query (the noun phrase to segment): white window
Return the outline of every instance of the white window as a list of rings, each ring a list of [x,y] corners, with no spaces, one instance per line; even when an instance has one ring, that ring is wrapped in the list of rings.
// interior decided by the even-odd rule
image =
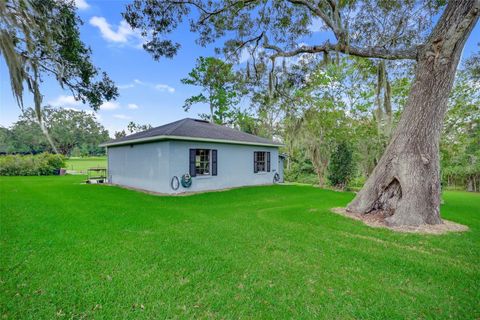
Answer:
[[[211,160],[210,162],[211,156],[211,150],[209,149],[196,149],[195,158],[195,167],[196,175],[210,175],[211,173]]]
[[[254,171],[255,173],[260,172],[264,172],[269,171],[267,167],[267,163],[269,165],[267,157],[268,157],[267,152],[259,151],[255,152],[254,153]]]

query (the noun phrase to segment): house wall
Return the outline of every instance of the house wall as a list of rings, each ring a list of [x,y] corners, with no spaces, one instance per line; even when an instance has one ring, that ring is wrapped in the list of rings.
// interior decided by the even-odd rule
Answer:
[[[271,147],[199,142],[179,141],[167,141],[150,143],[111,147],[108,148],[108,156],[109,176],[111,183],[163,193],[175,193],[192,192],[221,189],[244,186],[272,184],[274,173],[278,172],[278,147]],[[189,151],[192,148],[217,149],[217,176],[200,176],[192,177],[192,185],[188,189],[181,186],[176,191],[171,189],[170,184],[172,177],[177,176],[180,180],[182,175],[189,172]],[[271,153],[271,172],[253,173],[253,151],[266,151]]]
[[[112,147],[108,147],[107,151],[108,157],[108,174],[110,183],[116,184],[163,193],[170,191],[169,178],[169,153],[170,141],[143,144],[136,144]]]
[[[278,147],[270,147],[242,145],[180,141],[171,141],[170,152],[170,177],[176,176],[180,179],[182,175],[189,172],[189,149],[193,148],[198,149],[217,149],[217,176],[200,176],[192,177],[192,184],[190,188],[186,189],[181,186],[177,191],[170,191],[178,193],[222,189],[242,186],[271,184],[275,173],[278,169]],[[271,172],[254,173],[253,156],[253,151],[266,151],[271,153]]]

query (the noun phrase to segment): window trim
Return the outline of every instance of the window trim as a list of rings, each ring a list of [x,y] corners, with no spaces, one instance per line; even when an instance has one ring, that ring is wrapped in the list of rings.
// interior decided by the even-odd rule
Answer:
[[[191,177],[197,177],[196,168],[196,156],[197,150],[209,150],[209,174],[198,174],[199,178],[201,177],[205,178],[207,177],[218,176],[218,150],[213,148],[212,149],[208,148],[189,148],[189,162],[188,171]]]
[[[196,148],[195,151],[195,172],[196,176],[201,177],[207,177],[212,176],[212,149],[202,148]],[[208,174],[202,173],[200,173],[197,171],[197,152],[201,150],[208,151]],[[201,159],[200,161],[200,165],[202,163]],[[200,167],[198,168],[199,170],[200,168]],[[207,161],[202,161],[205,162]]]
[[[269,172],[270,172],[270,158],[271,156],[269,151],[254,151],[253,156],[254,154],[254,173],[259,174],[263,174]],[[258,160],[258,155],[260,154],[264,155],[263,156],[263,160]],[[263,170],[259,170],[259,165],[263,164]]]

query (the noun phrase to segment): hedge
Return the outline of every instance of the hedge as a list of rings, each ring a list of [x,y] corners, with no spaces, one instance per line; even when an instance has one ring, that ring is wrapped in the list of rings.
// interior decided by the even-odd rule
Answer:
[[[0,156],[0,176],[24,176],[47,175],[53,175],[58,174],[60,168],[65,167],[65,158],[60,155],[45,153],[34,155],[10,155]]]

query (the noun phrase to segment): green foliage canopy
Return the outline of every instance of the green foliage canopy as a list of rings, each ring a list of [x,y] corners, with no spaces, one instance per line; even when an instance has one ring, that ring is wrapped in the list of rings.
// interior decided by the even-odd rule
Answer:
[[[108,131],[96,120],[95,116],[84,111],[78,111],[70,109],[47,107],[42,108],[42,115],[45,127],[48,131],[51,138],[61,154],[66,155],[71,155],[74,149],[78,149],[84,155],[96,155],[105,153],[103,149],[98,147],[99,144],[109,139]],[[36,112],[29,107],[9,129],[3,128],[2,130],[9,137],[2,142],[2,148],[4,152],[38,153],[38,152],[53,151],[36,120]]]
[[[345,189],[352,177],[354,172],[355,166],[353,159],[353,152],[350,146],[346,142],[342,141],[337,145],[336,149],[333,153],[329,165],[329,174],[328,178],[331,184],[338,188]]]
[[[198,86],[202,88],[202,92],[187,99],[183,107],[185,111],[189,110],[193,104],[202,103],[209,105],[210,110],[210,114],[204,114],[200,117],[210,119],[211,122],[222,124],[232,119],[235,114],[234,106],[238,103],[241,95],[241,80],[233,70],[232,65],[214,57],[199,57],[195,66],[190,72],[187,77],[181,80],[182,83],[190,85]]]
[[[0,5],[0,55],[5,59],[9,72],[12,91],[20,108],[24,110],[23,96],[24,92],[24,83],[33,95],[36,118],[52,149],[57,152],[55,145],[42,121],[42,95],[40,91],[40,84],[46,76],[54,77],[62,88],[67,88],[76,99],[88,104],[96,111],[104,101],[115,99],[118,95],[118,90],[111,79],[106,74],[95,67],[91,61],[91,50],[81,41],[78,27],[82,22],[76,14],[74,0],[1,0]]]

